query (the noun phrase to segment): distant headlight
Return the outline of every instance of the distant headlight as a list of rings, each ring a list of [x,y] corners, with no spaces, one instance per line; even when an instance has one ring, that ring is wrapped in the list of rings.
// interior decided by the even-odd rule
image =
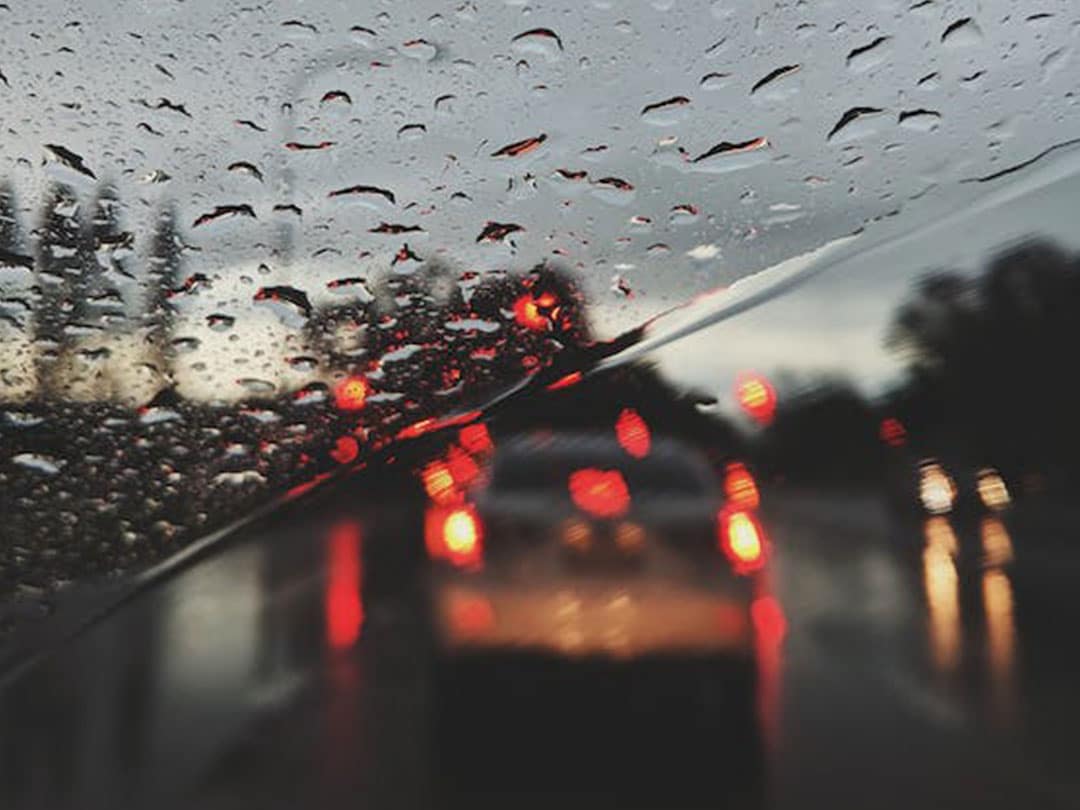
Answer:
[[[984,468],[977,473],[977,491],[981,501],[990,510],[999,511],[1007,507],[1011,502],[1011,496],[1001,475],[994,468]]]
[[[932,514],[945,514],[951,511],[956,497],[956,488],[951,478],[941,465],[936,463],[925,464],[921,469],[919,488],[919,498],[926,511]]]

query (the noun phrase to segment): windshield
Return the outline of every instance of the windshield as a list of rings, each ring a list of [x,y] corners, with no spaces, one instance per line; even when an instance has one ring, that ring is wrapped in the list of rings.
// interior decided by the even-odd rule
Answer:
[[[133,714],[204,718],[204,732],[146,721],[142,787],[122,780],[96,794],[91,757],[41,787],[19,782],[14,807],[235,796],[228,784],[271,784],[221,764],[251,723],[302,715],[296,694],[386,708],[384,688],[357,685],[400,645],[418,663],[443,641],[477,651],[486,638],[606,666],[652,649],[697,660],[738,642],[753,672],[756,735],[770,740],[774,776],[760,778],[777,805],[861,806],[882,798],[865,774],[888,773],[907,806],[959,805],[976,782],[1005,807],[1016,795],[1073,800],[1080,791],[1065,762],[1075,751],[1046,721],[1077,707],[1062,685],[1073,662],[1049,627],[1068,626],[1073,554],[1054,538],[1073,537],[1080,440],[1070,379],[1080,284],[1077,8],[1066,0],[746,3],[726,0],[217,3],[0,1],[0,726],[24,729],[31,707],[54,706],[87,752],[111,734],[112,696],[143,682]],[[497,532],[467,499],[486,481],[494,493],[576,495],[570,480],[583,471],[582,498],[613,518],[611,536],[569,523],[557,551],[514,563],[554,588],[524,606],[483,571],[484,544]],[[719,499],[708,549],[732,576],[719,604],[706,570],[648,556],[660,528],[637,516],[680,495]],[[633,588],[573,593],[576,552],[602,566],[617,557],[642,574]],[[108,658],[113,666],[86,702],[53,700],[71,673]],[[46,729],[0,773],[32,773],[54,730]],[[937,753],[929,733],[996,729],[985,753],[978,734]],[[34,695],[4,685],[30,665],[48,668]],[[830,788],[819,773],[842,761],[865,776]],[[390,734],[390,749],[436,722],[414,717]],[[430,806],[401,785],[371,803]],[[440,591],[439,565],[480,583]],[[563,738],[539,735],[538,772]],[[1031,745],[1031,773],[1002,752]],[[904,779],[900,744],[924,752]],[[444,669],[416,680],[453,692]],[[690,733],[642,722],[655,740]],[[304,727],[331,750],[338,733]],[[490,739],[515,739],[521,728],[491,728]],[[852,745],[816,746],[835,731]],[[384,771],[366,758],[355,779]],[[653,705],[630,686],[626,704]],[[515,702],[486,716],[518,717]],[[547,448],[520,437],[563,437]]]

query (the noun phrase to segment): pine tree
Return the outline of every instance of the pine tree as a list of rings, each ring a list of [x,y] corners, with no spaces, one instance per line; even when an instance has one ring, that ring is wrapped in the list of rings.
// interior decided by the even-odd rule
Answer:
[[[21,254],[21,234],[19,225],[16,200],[13,189],[6,181],[0,184],[0,268],[8,272],[0,273],[0,325],[7,324],[17,329],[25,330],[28,313],[23,303],[27,293],[27,280],[14,272],[23,258]]]
[[[145,281],[143,324],[147,329],[147,339],[155,351],[160,370],[164,376],[171,376],[169,367],[170,349],[174,327],[175,311],[169,299],[173,288],[179,281],[183,264],[175,207],[169,203],[159,212],[151,241],[148,270]]]
[[[39,291],[34,313],[35,333],[38,354],[36,359],[39,394],[46,399],[58,397],[65,388],[62,359],[74,348],[77,328],[85,320],[87,293],[83,264],[85,256],[79,217],[80,204],[74,190],[59,183],[48,192],[42,213],[35,262],[36,281]]]
[[[120,331],[126,325],[127,315],[123,296],[115,281],[120,276],[131,276],[125,266],[124,254],[130,251],[133,239],[132,233],[120,231],[119,215],[120,203],[115,186],[106,185],[100,188],[90,216],[89,227],[85,233],[86,245],[84,251],[85,279],[88,296],[86,311],[91,323],[108,331]]]

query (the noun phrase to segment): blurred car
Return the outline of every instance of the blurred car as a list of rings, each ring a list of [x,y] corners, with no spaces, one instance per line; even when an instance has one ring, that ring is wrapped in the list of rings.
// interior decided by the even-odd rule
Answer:
[[[766,563],[766,540],[758,518],[741,504],[725,507],[720,485],[704,458],[681,442],[654,439],[647,455],[634,458],[613,438],[594,434],[551,433],[522,436],[499,442],[487,480],[456,505],[431,507],[426,518],[426,546],[433,563],[429,585],[434,644],[435,708],[451,741],[464,728],[492,722],[491,738],[533,734],[523,714],[541,704],[546,716],[572,705],[587,710],[607,699],[629,709],[675,713],[686,708],[680,730],[728,725],[729,732],[748,733],[746,749],[751,750],[755,678],[751,608],[756,576]],[[615,728],[627,720],[616,708]]]

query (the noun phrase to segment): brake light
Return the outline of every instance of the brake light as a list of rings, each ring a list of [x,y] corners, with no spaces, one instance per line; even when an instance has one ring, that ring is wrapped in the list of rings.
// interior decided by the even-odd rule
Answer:
[[[456,495],[454,479],[448,466],[443,461],[433,461],[425,467],[422,474],[425,490],[431,500],[438,504],[445,505],[453,501]]]
[[[630,505],[630,494],[626,483],[619,470],[602,470],[594,468],[587,468],[575,471],[569,475],[568,485],[573,502],[585,512],[595,517],[604,518],[618,517],[626,513]]]
[[[444,509],[430,509],[426,523],[426,543],[430,557],[436,559],[443,559],[458,567],[471,567],[481,563],[483,534],[481,521],[472,506],[464,506],[448,510]]]
[[[723,511],[720,515],[719,523],[721,536],[720,541],[721,548],[733,565],[736,573],[745,574],[758,570],[763,566],[765,559],[765,542],[763,530],[753,515],[744,511]]]
[[[651,435],[648,425],[636,410],[627,407],[620,413],[615,425],[617,439],[621,447],[632,457],[640,459],[648,455],[651,444]]]
[[[741,509],[756,509],[760,503],[760,495],[753,476],[742,463],[734,462],[727,466],[724,484],[725,494],[730,506]]]
[[[753,373],[741,373],[736,378],[735,384],[737,401],[746,414],[758,423],[764,426],[771,423],[776,411],[776,392],[768,379],[761,375]]]

